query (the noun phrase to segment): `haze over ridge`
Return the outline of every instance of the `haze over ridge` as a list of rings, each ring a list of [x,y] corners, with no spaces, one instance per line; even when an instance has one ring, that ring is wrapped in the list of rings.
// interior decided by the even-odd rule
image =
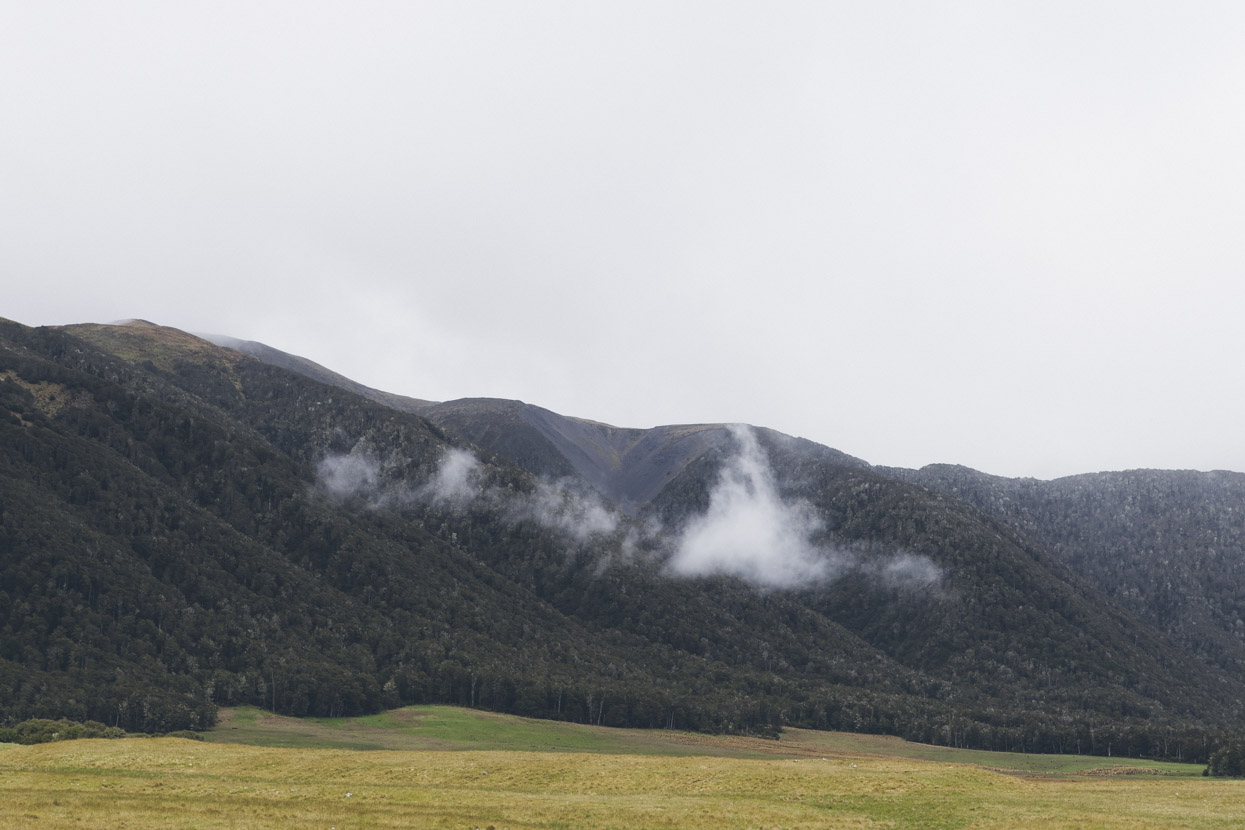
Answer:
[[[275,344],[373,387],[417,398],[503,397],[628,426],[715,421],[765,424],[892,467],[954,462],[999,474],[1049,477],[1110,468],[1245,469],[1236,313],[1245,303],[1236,230],[1245,223],[1245,107],[1245,8],[1213,0],[1191,15],[1173,5],[1057,2],[1028,7],[957,0],[935,5],[704,2],[583,6],[558,0],[296,5],[280,1],[211,7],[137,2],[124,17],[96,7],[65,15],[56,4],[9,4],[0,23],[0,97],[9,116],[0,140],[0,265],[10,317],[34,325],[138,317]]]

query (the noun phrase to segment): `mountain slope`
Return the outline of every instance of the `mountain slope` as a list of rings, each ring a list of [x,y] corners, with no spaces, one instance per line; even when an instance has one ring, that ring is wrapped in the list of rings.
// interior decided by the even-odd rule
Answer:
[[[924,740],[996,748],[1109,750],[1177,754],[1205,751],[1205,733],[1239,716],[1242,687],[1235,675],[1194,659],[1164,632],[1128,614],[1031,534],[972,505],[816,444],[769,431],[708,425],[631,430],[570,418],[517,402],[474,400],[396,408],[301,373],[170,329],[140,323],[47,330],[0,323],[0,592],[1,716],[68,713],[141,728],[202,724],[217,704],[250,702],[297,714],[359,712],[398,702],[450,702],[592,722],[765,732],[785,723],[892,732]]]
[[[949,678],[966,678],[974,688],[1008,688],[993,676],[1020,674],[1048,689],[1032,701],[1035,707],[1050,701],[1053,689],[1071,684],[1070,696],[1099,696],[1098,684],[1126,686],[1129,690],[1115,710],[1152,712],[1153,706],[1138,700],[1156,694],[1188,712],[1214,705],[1204,693],[1190,699],[1173,677],[1199,672],[1182,652],[1146,626],[1139,626],[1056,559],[1044,554],[1021,532],[994,527],[981,542],[980,517],[957,518],[961,536],[946,539],[946,516],[927,517],[913,510],[925,496],[910,490],[884,499],[874,496],[863,503],[875,515],[868,527],[860,520],[842,525],[844,508],[822,501],[822,514],[838,531],[838,542],[868,540],[904,550],[930,545],[928,528],[938,527],[944,561],[956,562],[956,554],[971,549],[994,566],[983,568],[978,560],[952,570],[953,587],[968,604],[942,603],[940,618],[912,616],[910,605],[877,594],[874,581],[855,574],[817,598],[817,609],[840,621],[854,622],[858,633],[919,669]],[[467,400],[431,406],[424,412],[448,429],[543,476],[576,475],[628,511],[642,510],[663,488],[702,456],[712,454],[693,485],[684,488],[682,509],[648,509],[667,523],[706,506],[713,479],[730,447],[728,431],[713,425],[630,431],[565,417],[517,401]],[[868,465],[827,448],[769,433],[776,465],[783,470],[791,498],[809,497],[809,470],[821,465],[823,478],[840,466],[859,471]],[[1229,679],[1219,675],[1204,688],[1239,706],[1239,696]],[[1084,627],[1095,629],[1097,645],[1088,652],[1067,646],[1085,641]],[[645,474],[644,459],[665,454],[657,475]],[[1008,619],[1022,614],[1027,618],[1008,634]],[[884,481],[852,486],[892,491]],[[630,474],[638,484],[620,486]]]
[[[357,394],[399,410],[420,414],[482,449],[546,478],[578,477],[627,512],[633,512],[655,497],[672,477],[706,451],[730,440],[723,424],[657,426],[650,429],[621,428],[591,420],[569,417],[520,401],[486,398],[469,398],[440,403],[407,398],[366,387],[310,361],[260,343],[218,335],[202,335],[213,343],[250,355],[266,363]],[[845,463],[866,466],[863,462],[828,448],[804,442],[809,449]]]
[[[992,477],[966,468],[942,465],[894,474],[970,502],[1000,520],[1020,528],[1123,607],[1170,635],[1178,644],[1212,664],[1239,674],[1245,665],[1245,476],[1240,473],[1144,470],[1080,475],[1049,481]]]
[[[369,387],[345,377],[305,358],[287,353],[258,342],[242,340],[224,335],[202,334],[197,336],[215,345],[255,357],[265,363],[291,371],[321,383],[340,388],[399,411],[416,413],[424,411],[430,402],[398,395]],[[107,331],[96,328],[97,335],[107,336]],[[80,330],[80,326],[65,327],[71,331]],[[133,321],[142,325],[147,321]]]
[[[709,449],[719,445],[728,438],[721,425],[664,426],[648,430],[620,428],[587,420],[571,418],[522,402],[490,399],[466,399],[429,406],[422,414],[447,430],[538,475],[551,478],[575,475],[625,511],[632,512],[655,496],[676,473]]]
[[[3,567],[0,639],[8,666],[1,694],[9,717],[61,712],[144,729],[202,726],[216,703],[252,702],[297,714],[363,711],[407,699],[458,700],[504,708],[526,693],[532,713],[586,707],[600,685],[619,695],[619,717],[627,716],[628,688],[643,692],[654,725],[666,717],[660,711],[697,673],[684,659],[633,638],[586,629],[462,551],[451,534],[380,511],[346,509],[317,486],[313,470],[207,400],[191,396],[149,369],[133,368],[64,335],[7,325],[2,330],[3,384]],[[305,407],[308,395],[327,405],[324,389],[283,374],[267,385],[259,361],[177,365],[183,379],[266,413],[279,412],[283,395]],[[353,418],[381,429],[411,429],[402,446],[432,452],[445,445],[431,426],[353,398],[350,410],[309,422],[330,435]],[[708,700],[700,708],[706,726],[721,715],[721,701]],[[290,424],[267,424],[276,439],[290,436]],[[637,679],[614,667],[642,666]]]

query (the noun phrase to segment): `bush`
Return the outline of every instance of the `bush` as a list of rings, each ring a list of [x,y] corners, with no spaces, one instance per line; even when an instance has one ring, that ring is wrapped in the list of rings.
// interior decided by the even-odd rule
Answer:
[[[30,745],[62,740],[70,740],[82,738],[118,738],[128,736],[125,731],[116,727],[109,727],[97,721],[76,722],[64,719],[54,720],[36,718],[24,721],[13,727],[0,728],[0,742]]]
[[[1222,746],[1211,754],[1207,770],[1208,776],[1223,777],[1245,777],[1245,741],[1239,740]]]

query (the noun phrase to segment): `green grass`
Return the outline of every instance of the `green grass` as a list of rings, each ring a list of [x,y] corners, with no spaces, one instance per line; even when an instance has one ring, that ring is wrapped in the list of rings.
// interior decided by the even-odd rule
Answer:
[[[1057,775],[1096,774],[1107,775],[1138,774],[1200,778],[1204,767],[1200,765],[1075,755],[1044,755],[966,750],[912,743],[894,737],[793,729],[785,730],[780,740],[727,736],[711,736],[676,731],[619,729],[522,718],[448,706],[412,706],[361,718],[299,719],[275,715],[250,707],[222,710],[219,725],[205,736],[210,742],[316,749],[396,750],[513,750],[533,752],[571,752],[619,755],[700,756],[798,759],[851,756],[872,756],[980,766],[988,769],[1027,774]]]
[[[293,719],[249,707],[223,710],[220,723],[203,743],[174,739],[86,740],[31,746],[0,745],[0,826],[16,830],[123,827],[138,830],[161,828],[525,828],[604,830],[627,828],[1009,828],[1223,828],[1245,826],[1245,782],[1202,779],[1202,767],[1124,759],[982,752],[916,744],[889,737],[792,729],[777,740],[656,730],[624,730],[527,719],[446,706],[417,706],[359,718]]]
[[[897,757],[946,763],[971,764],[1002,771],[1047,774],[1078,774],[1097,772],[1107,775],[1138,774],[1190,777],[1201,777],[1205,765],[1128,758],[1079,755],[1058,755],[1000,752],[960,749],[909,742],[897,737],[794,729],[784,731],[784,740],[810,749],[819,748],[829,753],[866,754],[887,757]]]
[[[259,747],[164,738],[72,741],[30,746],[0,745],[0,826],[9,830],[249,828],[492,828],[562,830],[808,828],[935,828],[985,830],[1014,827],[1139,829],[1164,828],[1238,828],[1245,824],[1245,782],[1160,776],[1094,777],[1037,777],[1000,774],[977,766],[851,753],[793,759],[515,751],[358,751]]]
[[[749,748],[748,743],[776,743],[749,739],[719,739],[688,733],[619,729],[517,717],[448,706],[410,706],[375,715],[346,718],[288,718],[250,707],[222,709],[218,725],[204,736],[209,742],[250,744],[255,746],[371,750],[507,750],[542,752],[580,752],[606,754],[708,755],[730,755],[734,757],[764,757],[770,753]]]

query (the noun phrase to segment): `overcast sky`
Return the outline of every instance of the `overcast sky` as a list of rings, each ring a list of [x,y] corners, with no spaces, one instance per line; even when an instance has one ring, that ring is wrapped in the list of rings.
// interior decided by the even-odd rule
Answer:
[[[1245,470],[1245,384],[1241,383],[1245,270],[1245,4],[1234,2],[611,2],[0,2],[0,315],[32,326],[139,317],[184,329],[250,338],[307,357],[371,386],[423,398],[507,397],[622,426],[738,420],[801,435],[879,464],[962,463],[994,474],[1042,476],[1141,467]]]

